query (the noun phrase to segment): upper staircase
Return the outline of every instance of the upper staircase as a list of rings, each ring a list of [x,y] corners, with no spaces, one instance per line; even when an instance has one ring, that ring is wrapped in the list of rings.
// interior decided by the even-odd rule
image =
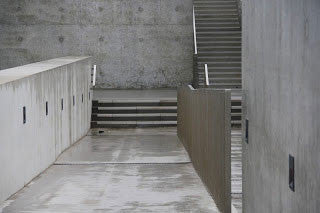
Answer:
[[[232,93],[232,98],[231,102],[232,106],[231,117],[232,126],[241,126],[242,105],[241,84],[242,80],[241,69],[241,19],[238,8],[238,2],[235,0],[194,0],[194,38],[195,45],[194,64],[194,79],[193,86],[196,88],[207,87],[217,89],[231,89]],[[205,68],[207,65],[207,71]]]
[[[195,73],[196,87],[205,87],[205,63],[208,67],[209,86],[213,88],[230,89],[241,90],[241,28],[237,2],[236,0],[194,0],[194,10],[196,34],[197,53],[195,57],[196,62],[195,67],[196,71]]]

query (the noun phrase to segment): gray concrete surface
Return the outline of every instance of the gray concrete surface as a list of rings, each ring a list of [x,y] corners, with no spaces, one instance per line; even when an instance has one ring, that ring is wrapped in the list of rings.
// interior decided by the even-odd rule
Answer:
[[[241,130],[232,130],[231,135],[231,193],[232,203],[233,205],[239,213],[242,212],[242,137]]]
[[[193,164],[199,175],[208,188],[221,212],[231,212],[232,208],[231,197],[231,92],[223,90],[203,89],[194,90],[193,88],[186,86],[178,89],[178,134],[179,138],[184,145],[189,154]]]
[[[191,82],[192,76],[192,54],[193,50],[192,27],[192,0],[135,0],[131,1],[115,0],[96,0],[92,1],[78,0],[61,1],[55,0],[51,1],[35,0],[0,0],[0,69],[7,68],[47,59],[69,55],[93,55],[93,63],[98,65],[97,82],[97,87],[108,88],[147,88],[174,87]]]
[[[96,100],[100,100],[127,99],[140,100],[138,99],[147,100],[159,100],[164,99],[168,100],[173,99],[177,99],[177,91],[173,89],[155,89],[135,90],[123,90],[103,89],[95,89],[93,93],[93,99]]]
[[[1,71],[0,76],[0,171],[0,203],[16,192],[54,162],[61,152],[67,148],[86,134],[90,127],[91,105],[91,100],[89,100],[89,95],[91,80],[90,72],[91,68],[91,57],[65,57],[41,62]],[[23,122],[23,106],[26,110],[26,123]],[[72,106],[72,98],[74,94],[76,105]],[[46,115],[46,102],[48,102],[48,115]],[[63,110],[61,110],[61,99],[63,99]],[[82,103],[80,97],[84,94]]]
[[[185,163],[190,161],[186,152],[176,135],[126,135],[119,137],[119,135],[110,136],[87,136],[78,143],[71,147],[61,155],[55,163],[56,164],[74,164],[107,163]]]
[[[320,145],[319,141],[320,133],[320,95],[319,73],[320,61],[320,0],[301,1],[297,0],[283,0],[279,1],[259,0],[243,0],[243,85],[246,93],[247,115],[249,122],[249,144],[243,143],[243,164],[244,180],[243,184],[244,198],[244,212],[293,212],[319,212],[320,206]],[[294,156],[295,166],[295,192],[291,191],[289,187],[289,154]]]
[[[93,159],[89,165],[54,165],[9,199],[0,207],[0,212],[6,213],[11,212],[110,212],[219,212],[214,202],[202,183],[190,162],[181,164],[179,158],[173,159],[171,154],[176,153],[177,157],[187,159],[187,152],[181,153],[181,144],[177,145],[178,141],[175,132],[175,128],[169,129],[154,129],[106,130],[103,136],[88,136],[61,155],[63,157],[71,152],[75,154],[69,158],[70,162],[78,161],[77,152],[85,153],[78,149],[79,145],[90,143],[93,149],[98,151],[89,151],[83,156],[93,155]],[[110,159],[110,164],[100,164],[96,161],[105,163],[105,159],[101,159],[101,153],[108,155],[112,153],[122,155],[127,155],[128,159],[140,158],[142,163],[134,163],[117,158]],[[149,161],[149,154],[156,155],[162,164],[154,164],[153,160]],[[128,136],[132,136],[131,145],[128,140]],[[143,155],[136,151],[144,149]],[[159,133],[164,139],[159,140]],[[123,144],[119,141],[128,141]],[[101,145],[96,146],[97,142]]]

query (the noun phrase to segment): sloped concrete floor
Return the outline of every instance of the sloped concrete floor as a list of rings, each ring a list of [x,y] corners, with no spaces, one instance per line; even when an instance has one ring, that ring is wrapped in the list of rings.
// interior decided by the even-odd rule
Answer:
[[[35,179],[24,188],[6,201],[0,209],[4,212],[218,212],[217,207],[195,171],[185,151],[177,138],[175,130],[171,129],[150,129],[138,130],[106,130],[102,132],[92,132],[61,155],[56,163]]]

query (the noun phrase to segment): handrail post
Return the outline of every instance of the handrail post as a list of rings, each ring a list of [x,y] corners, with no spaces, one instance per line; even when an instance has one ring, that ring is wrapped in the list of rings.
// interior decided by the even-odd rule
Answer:
[[[206,63],[205,65],[205,76],[206,86],[209,86],[209,80],[208,71],[208,67]]]

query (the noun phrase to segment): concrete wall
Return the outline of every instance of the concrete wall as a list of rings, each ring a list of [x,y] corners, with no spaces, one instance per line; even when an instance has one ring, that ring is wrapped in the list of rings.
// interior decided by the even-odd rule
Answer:
[[[91,79],[90,73],[91,69],[91,58],[87,57],[66,57],[27,65],[1,71],[0,76],[0,171],[0,203],[21,188],[45,169],[52,164],[60,153],[86,134],[90,127],[91,105],[89,98]],[[26,123],[23,123],[23,107],[26,107]],[[46,115],[46,102],[48,102],[48,115]],[[61,110],[61,99],[63,99],[63,110]],[[73,105],[73,94],[75,97],[75,105]]]
[[[52,58],[70,55],[93,55],[93,63],[98,65],[97,87],[106,88],[145,88],[174,87],[191,82],[192,76],[193,31],[192,26],[192,0],[94,0],[90,1],[82,0],[0,0],[0,69],[7,68]]]
[[[189,87],[178,88],[178,136],[188,152],[193,164],[199,175],[212,195],[220,211],[227,213],[231,212],[231,123],[231,102],[230,91],[206,89],[193,90]]]
[[[298,0],[243,0],[243,87],[246,93],[247,115],[249,122],[249,143],[243,145],[243,172],[244,212],[319,212],[320,206],[320,119],[320,69],[320,0],[314,0],[302,1]],[[291,191],[289,187],[289,154],[295,157],[295,192]]]

